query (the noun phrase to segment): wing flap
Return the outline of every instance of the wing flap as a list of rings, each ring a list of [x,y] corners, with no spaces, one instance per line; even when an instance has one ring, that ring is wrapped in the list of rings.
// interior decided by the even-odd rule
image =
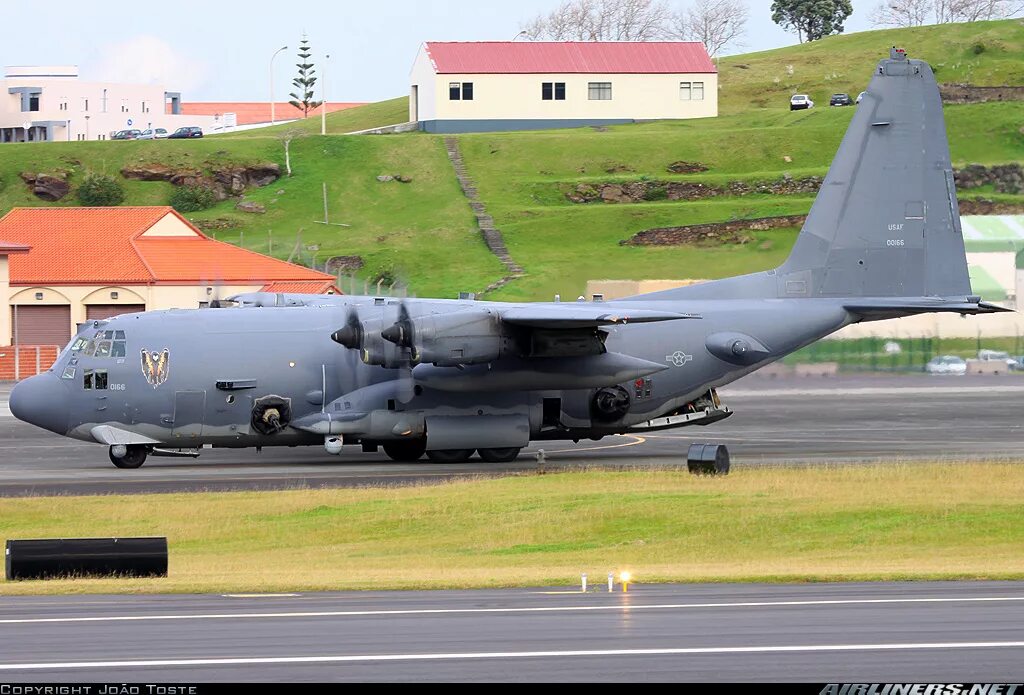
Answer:
[[[595,305],[573,305],[567,304],[563,306],[542,305],[517,307],[501,312],[502,321],[510,324],[535,328],[552,329],[576,329],[581,328],[690,319],[701,319],[700,315],[674,312]]]

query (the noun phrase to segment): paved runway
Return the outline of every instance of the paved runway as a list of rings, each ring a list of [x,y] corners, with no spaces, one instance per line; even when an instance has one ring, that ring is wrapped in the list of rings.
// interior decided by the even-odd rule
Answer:
[[[807,585],[688,585],[634,586],[629,595],[530,590],[318,594],[271,597],[163,596],[9,597],[0,600],[0,627],[5,639],[0,655],[0,681],[172,682],[237,681],[535,681],[619,681],[1020,682],[1024,672],[1024,584],[947,582]]]
[[[354,447],[337,458],[325,454],[321,448],[205,451],[199,460],[151,458],[137,471],[118,470],[109,463],[105,448],[58,437],[5,416],[8,386],[0,389],[0,495],[169,491],[207,489],[277,489],[295,486],[354,486],[436,480],[463,475],[497,474],[534,469],[537,448],[546,449],[549,470],[567,466],[682,466],[691,441],[727,443],[735,466],[768,465],[784,462],[841,462],[886,459],[917,460],[948,458],[979,460],[997,458],[1024,459],[1024,377],[950,377],[898,376],[784,380],[749,377],[721,390],[722,398],[737,414],[718,424],[636,436],[610,437],[598,442],[534,444],[513,464],[487,464],[477,461],[462,465],[394,464],[381,454],[362,454]]]

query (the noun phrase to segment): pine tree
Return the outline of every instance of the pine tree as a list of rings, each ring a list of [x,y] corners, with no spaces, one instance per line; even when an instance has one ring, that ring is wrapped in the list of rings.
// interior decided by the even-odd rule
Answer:
[[[298,56],[301,62],[297,63],[298,75],[292,82],[297,91],[290,94],[292,98],[290,104],[303,112],[303,118],[308,117],[310,111],[318,107],[322,103],[313,99],[314,93],[314,86],[317,80],[313,63],[309,61],[311,54],[308,39],[304,33],[298,52]]]

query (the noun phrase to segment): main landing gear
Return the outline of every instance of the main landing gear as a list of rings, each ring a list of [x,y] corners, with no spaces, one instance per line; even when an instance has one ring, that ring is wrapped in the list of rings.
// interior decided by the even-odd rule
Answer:
[[[148,450],[144,445],[134,444],[127,445],[114,445],[109,448],[109,457],[112,463],[117,467],[123,469],[136,469],[142,466],[146,460],[148,455]]]

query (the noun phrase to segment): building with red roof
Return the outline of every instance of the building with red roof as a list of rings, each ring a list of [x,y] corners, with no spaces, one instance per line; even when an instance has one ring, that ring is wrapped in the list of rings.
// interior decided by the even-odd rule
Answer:
[[[182,114],[221,117],[227,114],[234,114],[234,122],[237,126],[271,123],[272,115],[279,123],[303,118],[303,112],[288,102],[275,102],[273,112],[270,102],[181,102],[180,109]],[[310,110],[308,116],[319,118],[323,109],[329,114],[363,105],[363,102],[330,102]]]
[[[651,120],[717,117],[718,71],[700,42],[426,42],[420,48],[411,72],[410,120],[418,122],[422,131],[442,133],[514,130],[606,125]]]
[[[335,277],[209,238],[170,207],[51,207],[43,208],[16,208],[0,219],[0,292],[9,307],[0,313],[0,345],[65,345],[78,323],[125,313],[157,309],[202,307],[214,299],[244,292],[338,293]]]

